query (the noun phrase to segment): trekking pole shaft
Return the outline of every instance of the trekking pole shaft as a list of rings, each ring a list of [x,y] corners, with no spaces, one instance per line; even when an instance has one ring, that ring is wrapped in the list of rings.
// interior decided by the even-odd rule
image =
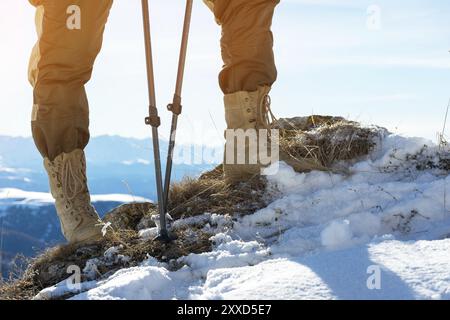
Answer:
[[[175,145],[176,139],[175,134],[176,136],[176,131],[178,119],[178,116],[174,114],[172,117],[171,130],[171,135],[169,143],[169,149],[167,157],[165,176],[164,185],[164,202],[167,207],[168,203],[168,196],[170,187],[172,170],[173,164],[173,156]],[[168,208],[166,207],[166,212]]]
[[[153,60],[151,40],[150,23],[149,11],[148,0],[142,0],[142,6],[144,26],[144,34],[145,44],[146,60],[147,74],[148,92],[150,103],[149,114],[153,114],[154,112],[153,108],[156,108],[156,103],[155,84],[154,75]]]
[[[181,96],[183,82],[187,51],[191,21],[193,4],[193,0],[187,0],[185,14],[184,24],[183,29],[183,33],[180,52],[178,68],[176,87],[175,91],[175,95]]]
[[[187,0],[186,5],[182,39],[181,44],[178,67],[176,86],[172,104],[169,105],[169,110],[173,112],[171,126],[169,146],[167,158],[164,185],[164,203],[167,207],[168,201],[168,197],[171,180],[172,169],[173,165],[173,156],[176,139],[176,132],[178,120],[178,117],[181,113],[182,108],[181,103],[181,95],[183,83],[186,60],[189,35],[192,14],[193,0]]]
[[[167,236],[167,230],[166,221],[162,178],[162,174],[159,143],[158,128],[160,124],[160,120],[158,115],[158,111],[156,107],[156,100],[153,61],[151,41],[150,22],[148,0],[142,0],[142,5],[144,29],[146,60],[149,101],[149,117],[146,118],[146,124],[151,125],[152,127],[152,134],[155,169],[155,173],[158,201],[158,209],[160,217],[160,232],[163,237]]]

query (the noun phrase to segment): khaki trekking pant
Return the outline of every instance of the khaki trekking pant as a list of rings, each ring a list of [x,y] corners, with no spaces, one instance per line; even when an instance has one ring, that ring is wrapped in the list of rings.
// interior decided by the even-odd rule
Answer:
[[[68,153],[76,149],[84,149],[89,140],[89,109],[85,86],[91,77],[94,63],[102,45],[103,33],[113,0],[29,0],[36,8],[36,24],[38,40],[32,52],[29,67],[29,80],[33,87],[32,134],[37,147],[42,156],[52,160],[63,152]],[[219,77],[220,87],[225,94],[241,91],[255,91],[260,85],[272,85],[277,75],[273,53],[273,38],[270,30],[275,7],[280,0],[206,0],[208,6],[213,10],[216,20],[222,27],[221,47],[224,66]]]

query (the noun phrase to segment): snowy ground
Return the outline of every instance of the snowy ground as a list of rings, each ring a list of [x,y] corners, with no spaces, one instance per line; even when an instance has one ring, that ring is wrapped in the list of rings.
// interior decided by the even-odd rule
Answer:
[[[229,218],[207,214],[199,218],[209,222],[205,227],[214,232],[214,251],[207,253],[187,256],[179,259],[185,266],[177,271],[169,271],[169,267],[150,258],[140,266],[119,271],[107,279],[83,283],[80,288],[71,288],[72,292],[83,291],[72,299],[450,299],[450,216],[446,199],[450,189],[447,173],[435,169],[417,170],[419,162],[431,167],[439,161],[436,156],[438,148],[426,140],[388,135],[370,156],[354,164],[351,168],[352,175],[348,177],[320,172],[298,174],[282,163],[278,175],[268,177],[270,182],[280,190],[282,195],[267,207],[238,221],[233,221]],[[69,291],[64,281],[60,285],[42,291],[38,298],[53,297]],[[112,250],[108,254],[119,254],[121,250]]]

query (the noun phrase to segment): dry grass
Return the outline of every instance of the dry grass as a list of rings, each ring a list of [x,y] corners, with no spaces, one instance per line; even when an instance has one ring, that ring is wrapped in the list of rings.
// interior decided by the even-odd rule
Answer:
[[[25,273],[19,266],[17,269],[13,266],[13,270],[10,275],[10,279],[6,280],[0,280],[0,300],[27,300],[32,298],[40,290],[34,282],[33,279],[33,271],[28,268],[25,269]],[[15,265],[17,262],[20,265],[24,264],[28,266],[31,262],[31,259],[20,255],[18,255],[13,263]]]
[[[0,287],[0,299],[30,299],[44,288],[55,284],[67,278],[66,270],[69,265],[78,265],[82,270],[88,260],[94,257],[105,260],[104,253],[110,247],[120,247],[120,254],[129,257],[129,261],[106,261],[98,267],[98,278],[105,277],[119,269],[136,265],[150,256],[168,262],[191,253],[211,251],[210,236],[199,229],[175,230],[178,239],[168,245],[153,241],[144,241],[138,237],[138,229],[152,227],[151,215],[156,214],[156,208],[151,204],[131,204],[117,208],[107,215],[104,220],[111,223],[112,228],[100,243],[82,247],[70,246],[60,246],[48,250],[36,258],[29,261],[28,267],[18,280],[8,282]],[[338,118],[318,116],[278,120],[279,126],[282,130],[281,148],[296,158],[313,158],[320,161],[324,166],[329,167],[339,161],[356,159],[369,153],[375,145],[375,138],[380,135],[380,130],[360,127],[357,123]],[[198,179],[187,178],[180,182],[173,184],[169,196],[169,212],[174,219],[196,216],[205,213],[227,214],[233,217],[252,213],[266,206],[276,195],[276,191],[268,189],[266,180],[261,177],[255,177],[246,183],[230,186],[222,178],[222,165],[205,174]],[[192,241],[192,230],[196,235]],[[184,236],[189,230],[190,236]]]
[[[202,214],[206,212],[220,214],[238,215],[251,214],[267,205],[269,198],[266,193],[267,182],[263,177],[256,176],[246,183],[230,186],[222,178],[222,169],[219,167],[214,170],[214,174],[208,173],[202,176],[198,179],[186,178],[179,182],[173,184],[169,196],[169,212],[174,219],[178,219]]]
[[[317,116],[311,116],[304,118],[281,119],[279,128],[283,129],[280,147],[295,158],[310,158],[317,159],[325,168],[331,168],[337,163],[341,161],[357,160],[361,157],[366,155],[376,146],[376,140],[380,135],[381,128],[367,128],[361,127],[358,123],[346,120],[339,117]]]

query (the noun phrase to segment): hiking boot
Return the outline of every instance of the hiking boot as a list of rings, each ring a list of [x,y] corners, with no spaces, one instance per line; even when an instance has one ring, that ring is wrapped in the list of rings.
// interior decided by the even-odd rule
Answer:
[[[47,158],[44,159],[44,166],[48,174],[51,192],[52,195],[55,200],[55,207],[60,220],[62,232],[64,236],[70,244],[74,244],[94,242],[102,238],[101,225],[101,221],[96,211],[92,205],[87,185],[86,170],[86,162],[84,153],[81,149],[77,149],[69,153],[63,153],[58,156],[52,161]]]
[[[262,86],[253,92],[242,91],[226,95],[224,99],[227,128],[235,132],[238,128],[247,132],[251,129],[255,130],[255,134],[251,137],[245,140],[245,148],[238,149],[238,144],[233,141],[235,137],[226,135],[225,153],[223,169],[225,178],[228,183],[232,184],[243,181],[247,181],[252,178],[261,174],[261,170],[268,164],[262,164],[254,149],[250,147],[251,141],[260,147],[278,151],[278,155],[271,155],[272,159],[283,161],[294,168],[298,172],[305,172],[315,170],[327,170],[317,159],[311,158],[305,158],[299,159],[295,158],[283,150],[279,149],[279,143],[278,139],[272,139],[271,134],[271,130],[275,128],[276,119],[270,109],[270,98],[269,93],[271,88],[268,86]],[[259,130],[265,129],[267,133],[266,141],[260,144]],[[245,150],[245,162],[237,162],[238,155],[242,155],[242,150]],[[277,143],[278,145],[273,149],[271,143]],[[230,151],[234,154],[227,157]]]

